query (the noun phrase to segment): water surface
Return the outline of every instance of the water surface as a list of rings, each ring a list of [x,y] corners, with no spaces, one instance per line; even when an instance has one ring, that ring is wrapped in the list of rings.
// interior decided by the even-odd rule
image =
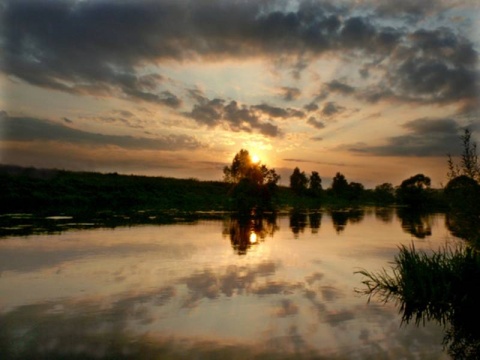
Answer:
[[[393,209],[358,209],[349,211],[308,213],[297,212],[268,219],[243,219],[202,220],[188,223],[85,229],[25,236],[6,236],[0,240],[0,358],[46,357],[113,358],[188,358],[203,359],[218,358],[241,359],[261,358],[372,359],[448,359],[442,349],[443,329],[432,323],[422,327],[402,325],[395,304],[368,303],[366,298],[354,291],[361,286],[362,277],[354,272],[360,269],[377,270],[389,266],[401,244],[414,243],[417,249],[434,249],[456,240],[446,228],[444,214],[432,214],[412,218]]]

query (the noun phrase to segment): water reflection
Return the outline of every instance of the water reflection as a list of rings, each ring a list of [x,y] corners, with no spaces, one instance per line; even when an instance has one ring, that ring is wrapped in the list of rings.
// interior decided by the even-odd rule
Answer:
[[[375,217],[376,219],[380,220],[385,223],[392,223],[392,222],[394,218],[394,212],[395,212],[393,207],[377,207],[374,209]]]
[[[329,213],[311,212],[298,216],[230,218],[162,226],[152,225],[64,232],[59,235],[44,235],[21,238],[13,237],[0,240],[0,295],[0,359],[47,358],[91,358],[248,359],[399,359],[410,353],[412,358],[441,358],[441,329],[435,326],[401,330],[396,309],[392,306],[368,305],[352,291],[359,281],[353,272],[365,263],[385,263],[396,250],[397,241],[410,240],[396,221],[388,226],[375,218],[373,211],[362,213],[347,210],[347,224],[358,224],[342,234],[341,242],[333,226],[325,226],[330,220]],[[292,241],[292,228],[303,229],[302,241]],[[433,225],[444,229],[444,221],[436,221]],[[388,229],[388,239],[378,227]]]
[[[276,215],[272,214],[259,216],[247,216],[231,217],[224,222],[222,232],[224,236],[229,236],[233,250],[239,255],[245,255],[250,248],[264,241],[267,236],[273,236],[278,227],[276,223]]]
[[[480,249],[480,236],[479,215],[473,214],[461,214],[454,212],[448,212],[445,217],[445,224],[446,226],[452,234],[465,240],[472,246],[477,247],[475,248]]]
[[[332,210],[329,213],[332,219],[333,225],[338,235],[339,234],[344,231],[346,227],[349,222],[353,224],[361,222],[363,219],[365,214],[365,210],[361,208],[352,209]]]
[[[319,211],[305,212],[305,210],[295,209],[290,212],[289,219],[289,226],[295,238],[298,238],[300,234],[304,232],[305,228],[309,227],[312,234],[317,234],[321,226],[322,217],[322,213]]]
[[[410,246],[401,245],[390,269],[377,272],[359,271],[364,277],[365,288],[361,291],[370,297],[377,297],[385,303],[392,301],[399,305],[403,323],[407,324],[413,321],[417,326],[435,321],[445,329],[443,344],[449,355],[456,359],[480,359],[480,293],[477,288],[480,281],[480,251],[479,244],[480,224],[478,220],[478,213],[459,211],[453,211],[445,214],[445,225],[452,235],[465,240],[461,242],[449,242],[436,250],[417,250],[413,242]],[[419,239],[432,236],[432,228],[435,224],[434,215],[424,212],[415,212],[410,209],[397,209],[397,214],[401,221],[402,229]]]
[[[401,220],[401,225],[403,230],[408,233],[419,239],[423,239],[432,235],[432,224],[433,214],[428,212],[422,211],[414,210],[410,208],[397,208],[397,215]]]

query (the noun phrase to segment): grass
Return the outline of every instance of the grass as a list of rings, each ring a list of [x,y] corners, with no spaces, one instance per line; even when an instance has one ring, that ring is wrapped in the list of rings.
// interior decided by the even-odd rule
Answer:
[[[371,272],[364,270],[356,272],[364,277],[363,283],[365,287],[357,291],[368,296],[369,301],[374,297],[386,302],[393,301],[399,304],[402,315],[402,323],[408,323],[414,321],[416,325],[433,320],[446,327],[446,334],[444,340],[444,344],[454,358],[478,359],[480,355],[480,295],[477,288],[480,283],[480,253],[475,249],[466,245],[446,246],[431,253],[416,250],[413,244],[409,246],[401,246],[392,266],[388,269],[383,269],[377,272]]]

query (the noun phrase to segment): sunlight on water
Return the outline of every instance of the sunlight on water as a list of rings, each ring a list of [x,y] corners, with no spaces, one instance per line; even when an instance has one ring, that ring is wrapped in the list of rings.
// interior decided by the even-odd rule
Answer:
[[[19,354],[42,352],[53,357],[76,352],[99,357],[126,352],[141,358],[153,354],[178,358],[236,357],[248,359],[257,356],[284,358],[312,358],[316,357],[364,359],[377,358],[442,358],[442,330],[433,324],[425,327],[401,326],[397,308],[392,304],[369,303],[355,292],[361,280],[354,272],[361,268],[376,269],[387,266],[398,250],[398,245],[414,242],[418,249],[435,249],[454,239],[445,227],[443,215],[430,215],[418,221],[401,219],[393,210],[366,209],[359,212],[296,214],[269,219],[241,221],[235,219],[200,221],[192,225],[180,224],[157,226],[150,225],[105,229],[73,230],[54,235],[34,235],[26,237],[8,237],[0,240],[0,323],[9,325],[0,332],[0,344],[18,344],[9,348],[6,358]]]

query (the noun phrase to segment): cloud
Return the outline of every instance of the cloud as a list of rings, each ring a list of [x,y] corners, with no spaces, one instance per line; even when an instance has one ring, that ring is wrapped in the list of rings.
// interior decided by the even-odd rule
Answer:
[[[355,87],[353,87],[341,81],[338,80],[334,80],[330,82],[325,84],[326,89],[331,92],[334,92],[339,93],[343,95],[349,95],[354,93],[355,91]]]
[[[202,95],[199,91],[193,90],[190,95],[197,101],[190,112],[185,112],[184,115],[195,120],[197,123],[212,127],[223,125],[236,132],[242,131],[245,132],[251,132],[255,130],[266,136],[273,137],[279,136],[282,134],[278,126],[270,122],[263,120],[261,115],[266,114],[275,117],[285,118],[289,116],[297,116],[296,111],[274,107],[265,104],[253,106],[242,105],[233,100],[227,103],[226,100],[217,98],[210,100]]]
[[[420,118],[406,123],[402,126],[409,132],[407,134],[388,138],[386,145],[374,146],[369,146],[365,144],[350,145],[342,146],[353,152],[382,156],[408,156],[431,157],[439,157],[444,156],[448,153],[454,154],[459,153],[460,147],[459,131],[461,127],[455,120],[448,118],[440,118],[434,119],[424,118]]]
[[[444,10],[445,8],[441,1],[435,0],[426,0],[422,1],[410,0],[405,0],[400,2],[393,0],[386,0],[376,4],[375,12],[380,16],[389,18],[390,17],[395,18],[402,17],[406,18],[410,22],[415,22],[426,16],[436,11],[439,12]]]
[[[265,114],[272,117],[277,118],[284,118],[284,119],[293,117],[302,118],[306,115],[305,114],[304,112],[296,109],[275,107],[267,104],[261,104],[259,105],[254,105],[252,108],[256,110],[259,110]]]
[[[148,72],[146,66],[171,62],[184,63],[188,61],[219,61],[226,59],[264,58],[290,67],[296,77],[315,59],[325,55],[340,56],[361,66],[367,63],[382,64],[376,68],[382,75],[370,87],[387,90],[393,96],[381,97],[379,92],[362,98],[363,86],[353,86],[339,80],[326,83],[327,91],[354,96],[371,102],[388,99],[442,105],[454,103],[467,104],[469,109],[479,104],[475,101],[479,89],[478,54],[473,43],[441,18],[442,12],[453,6],[430,0],[419,3],[412,0],[400,3],[393,1],[378,3],[364,0],[359,8],[357,2],[304,1],[288,4],[282,1],[224,1],[220,0],[174,1],[57,1],[5,0],[2,9],[2,28],[0,34],[2,46],[1,71],[33,85],[81,95],[112,96],[151,103],[176,109],[182,106],[182,99],[171,90],[163,75]],[[282,97],[287,101],[295,100],[301,95],[296,87],[283,87]],[[419,25],[408,27],[412,19],[416,21],[427,14],[437,15],[423,30]],[[260,126],[268,133],[275,133],[272,124]],[[393,23],[391,18],[398,14],[402,17]],[[455,4],[460,9],[470,5]]]
[[[298,314],[299,308],[298,306],[289,299],[282,299],[279,304],[278,308],[275,309],[275,313],[277,317],[281,317],[282,318],[295,315]]]
[[[314,102],[310,102],[310,103],[305,105],[304,108],[306,111],[311,112],[315,111],[319,109],[319,106]]]
[[[4,141],[19,141],[23,142],[38,141],[51,141],[76,144],[100,146],[117,146],[124,149],[165,150],[197,149],[203,146],[200,142],[193,137],[185,135],[165,135],[154,138],[113,135],[107,135],[79,130],[59,124],[40,119],[25,117],[12,117],[5,115],[0,117],[0,127],[2,130],[2,136]]]
[[[346,109],[345,108],[339,105],[338,105],[334,102],[326,102],[321,111],[322,115],[329,117],[342,112]]]
[[[323,129],[325,126],[326,125],[322,122],[313,117],[310,117],[307,121],[307,123],[318,129]]]
[[[282,87],[281,89],[283,101],[292,101],[297,99],[301,96],[301,92],[300,89],[291,87]]]

